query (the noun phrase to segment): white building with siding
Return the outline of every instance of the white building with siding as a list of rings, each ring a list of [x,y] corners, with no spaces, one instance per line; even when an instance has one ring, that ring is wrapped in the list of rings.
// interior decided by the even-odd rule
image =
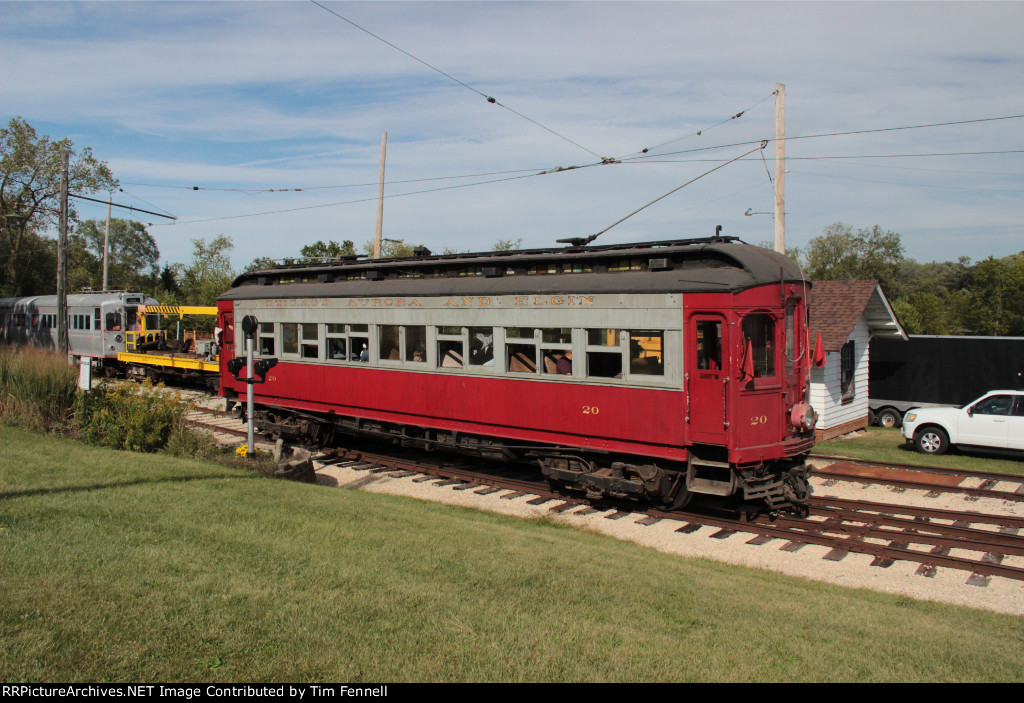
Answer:
[[[826,361],[822,368],[813,365],[811,374],[810,403],[818,414],[817,437],[819,441],[864,428],[868,425],[869,407],[869,356],[870,340],[875,337],[908,339],[877,281],[815,281],[811,291],[810,338],[813,346],[820,333]]]

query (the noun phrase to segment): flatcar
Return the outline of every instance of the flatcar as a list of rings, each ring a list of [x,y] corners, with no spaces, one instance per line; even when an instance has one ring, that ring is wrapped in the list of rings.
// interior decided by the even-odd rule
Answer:
[[[157,301],[138,292],[109,291],[105,292],[87,292],[67,295],[67,303],[69,356],[77,361],[88,359],[99,369],[109,375],[114,375],[119,369],[118,354],[148,329],[150,338],[159,333],[159,317],[139,315],[139,309],[147,305],[156,305]],[[55,350],[58,344],[58,316],[57,295],[0,299],[0,343],[15,346],[32,346]]]
[[[370,435],[429,450],[454,450],[500,460],[533,458],[550,483],[598,497],[633,498],[668,507],[681,507],[695,495],[731,496],[776,510],[803,511],[810,490],[805,459],[813,445],[814,412],[808,403],[807,283],[798,265],[786,256],[727,237],[616,245],[435,256],[424,250],[410,258],[363,260],[353,257],[327,265],[287,266],[242,274],[217,302],[224,343],[221,355],[221,393],[231,405],[247,392],[240,361],[250,343],[262,376],[254,386],[254,421],[261,433],[295,441],[332,443],[338,434]]]

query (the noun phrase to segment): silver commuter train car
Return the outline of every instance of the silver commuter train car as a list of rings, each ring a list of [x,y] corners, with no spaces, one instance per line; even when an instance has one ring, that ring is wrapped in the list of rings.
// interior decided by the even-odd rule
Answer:
[[[142,330],[143,321],[138,310],[140,306],[158,305],[157,301],[137,292],[110,291],[72,294],[67,296],[69,356],[77,360],[87,358],[112,375],[117,367],[117,354],[126,351],[127,332]],[[0,299],[0,343],[15,346],[32,346],[50,349],[57,349],[57,295]],[[150,332],[159,331],[159,315],[147,315],[145,329]]]

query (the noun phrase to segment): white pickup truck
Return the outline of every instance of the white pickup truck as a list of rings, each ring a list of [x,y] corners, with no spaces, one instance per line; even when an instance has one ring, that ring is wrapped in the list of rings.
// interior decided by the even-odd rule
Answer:
[[[915,408],[908,411],[903,419],[902,432],[905,439],[913,442],[918,451],[929,454],[942,454],[952,445],[1000,451],[1024,451],[1024,391],[997,390],[991,391],[982,397],[960,408],[948,407]]]

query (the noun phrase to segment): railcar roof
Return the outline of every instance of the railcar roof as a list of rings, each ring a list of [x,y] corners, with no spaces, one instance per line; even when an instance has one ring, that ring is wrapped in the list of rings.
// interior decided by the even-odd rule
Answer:
[[[68,305],[79,306],[91,306],[100,305],[107,302],[115,302],[122,301],[128,298],[138,298],[145,304],[149,305],[156,304],[156,300],[138,292],[116,291],[102,291],[92,292],[72,293],[67,295]],[[0,307],[31,306],[55,306],[57,301],[57,295],[44,295],[15,298],[0,299]]]
[[[413,296],[533,294],[579,291],[618,293],[665,291],[669,292],[734,291],[781,281],[798,282],[805,280],[799,265],[788,257],[767,249],[740,242],[734,236],[599,246],[422,256],[376,260],[351,258],[326,264],[295,264],[241,274],[220,300],[264,298]],[[547,265],[576,267],[587,271],[528,275],[530,267]],[[630,261],[633,270],[614,270],[617,264]]]

